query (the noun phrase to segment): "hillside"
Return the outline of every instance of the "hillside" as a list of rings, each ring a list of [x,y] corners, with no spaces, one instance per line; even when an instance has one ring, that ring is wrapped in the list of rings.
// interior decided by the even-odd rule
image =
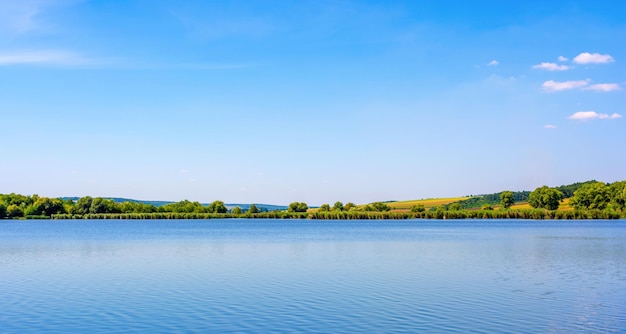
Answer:
[[[411,207],[415,205],[423,205],[427,209],[433,207],[437,207],[442,205],[446,205],[463,200],[467,199],[467,197],[455,197],[451,198],[438,198],[430,199],[410,200],[406,201],[384,202],[393,209],[391,211],[410,211]]]

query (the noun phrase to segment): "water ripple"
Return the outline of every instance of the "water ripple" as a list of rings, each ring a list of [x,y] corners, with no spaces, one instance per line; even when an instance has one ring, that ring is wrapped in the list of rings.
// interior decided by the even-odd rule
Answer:
[[[205,222],[170,222],[128,224],[93,222],[43,224],[38,222],[0,223],[0,327],[3,333],[44,332],[108,333],[209,332],[272,332],[395,333],[412,332],[503,333],[624,332],[626,327],[626,224],[622,222],[588,225],[520,224],[469,222],[441,223],[389,222],[351,222],[350,226],[328,223],[222,222],[216,225]]]

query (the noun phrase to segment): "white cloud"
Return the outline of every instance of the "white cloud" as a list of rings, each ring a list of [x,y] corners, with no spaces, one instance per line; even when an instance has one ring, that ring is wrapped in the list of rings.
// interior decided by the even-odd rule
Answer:
[[[589,54],[591,53],[585,52],[580,54],[573,59],[573,62],[579,64],[602,63],[609,63],[614,61],[613,57],[609,55],[608,54],[604,55],[597,53]]]
[[[594,111],[579,111],[569,116],[568,119],[575,120],[580,120],[582,121],[596,119],[618,119],[622,117],[620,114],[614,113],[610,115],[598,113]]]
[[[574,89],[581,88],[587,86],[590,80],[588,78],[587,80],[567,81],[562,82],[558,82],[551,80],[544,82],[542,86],[546,91],[551,92],[561,91]]]
[[[544,128],[547,129],[554,129],[558,127],[555,125],[547,124],[549,125],[544,125]]]
[[[542,69],[550,71],[564,71],[569,69],[569,66],[556,64],[557,63],[543,62],[541,64],[535,65],[532,66],[533,69]]]
[[[559,61],[563,62],[569,60],[569,59],[563,56],[559,56],[558,59]]]
[[[499,64],[500,63],[496,60],[493,60],[491,61],[486,65],[491,66],[495,66]]]
[[[589,90],[601,92],[609,92],[614,91],[621,90],[621,88],[619,84],[613,83],[602,83],[600,84],[596,84],[588,86],[583,88],[585,90]]]
[[[0,53],[0,66],[34,64],[64,66],[81,66],[97,64],[102,62],[95,59],[85,57],[69,51],[57,50],[41,50],[37,51],[24,51],[5,53]]]

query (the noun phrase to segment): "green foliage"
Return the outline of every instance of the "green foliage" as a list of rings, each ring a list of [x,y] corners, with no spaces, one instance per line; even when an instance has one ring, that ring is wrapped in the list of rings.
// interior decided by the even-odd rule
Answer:
[[[192,202],[188,200],[185,200],[175,203],[168,204],[160,207],[159,210],[163,212],[188,213],[203,213],[209,210],[200,203],[196,201]]]
[[[28,206],[24,211],[25,216],[50,216],[53,214],[57,214],[66,213],[65,207],[63,201],[59,199],[53,199],[45,197],[40,197],[30,206]]]
[[[123,202],[118,204],[119,210],[123,213],[148,213],[157,212],[158,210],[156,206],[150,204],[135,202]]]
[[[461,205],[457,202],[453,203],[450,203],[447,207],[448,210],[456,211],[461,210]]]
[[[611,199],[611,203],[615,209],[622,211],[626,208],[626,181],[618,181],[620,182],[615,182],[609,186],[609,188]]]
[[[4,205],[8,207],[9,206],[13,204],[17,205],[18,206],[25,207],[33,204],[35,196],[38,198],[37,194],[32,197],[26,196],[18,194],[12,193],[10,194],[6,194],[0,195],[0,202],[4,203]]]
[[[574,192],[574,196],[570,200],[570,205],[577,209],[598,209],[600,210],[605,209],[611,200],[611,189],[601,182],[597,182],[593,183],[589,183],[584,185]]]
[[[424,205],[422,204],[415,204],[417,205],[413,205],[410,210],[412,212],[425,212],[426,210]],[[460,205],[459,206],[460,208]]]
[[[293,202],[289,204],[287,211],[290,212],[305,212],[308,210],[308,206],[306,203],[302,202]]]
[[[461,206],[462,209],[472,209],[481,208],[484,204],[493,205],[501,204],[501,196],[502,192],[490,194],[475,196],[458,202]],[[517,192],[512,192],[514,202],[523,202],[527,201],[530,193],[529,191],[519,191]]]
[[[486,203],[486,199],[491,201],[493,196],[485,195],[477,201],[470,199],[425,209],[424,204],[418,204],[412,207],[410,212],[391,212],[391,207],[384,202],[375,202],[359,208],[351,202],[344,205],[340,202],[336,202],[331,209],[330,205],[324,203],[316,212],[306,212],[308,208],[307,203],[295,202],[291,203],[287,211],[269,211],[252,204],[245,217],[252,218],[341,219],[397,219],[420,218],[429,219],[496,218],[547,219],[614,219],[624,215],[626,203],[626,180],[609,184],[594,181],[580,183],[554,188],[543,186],[528,194],[529,204],[537,209],[521,210],[492,210],[494,204]],[[207,206],[186,200],[157,207],[157,206],[136,201],[118,202],[110,198],[89,197],[59,199],[42,197],[36,195],[28,196],[13,194],[0,194],[0,218],[17,218],[94,219],[201,219],[241,217],[242,208],[236,206],[229,215],[224,202],[216,201]],[[559,190],[574,191],[569,203],[576,209],[568,211],[546,211],[557,209],[561,200],[566,196]],[[510,207],[512,197],[515,202],[520,192],[504,191],[498,194],[499,203],[505,208]],[[461,210],[471,200],[473,204],[480,203],[483,210]]]
[[[209,206],[208,205],[207,212],[212,213],[226,213],[228,210],[225,205],[223,201],[215,200],[217,201],[213,201]]]
[[[323,204],[319,207],[318,211],[327,212],[325,211],[330,211],[330,205],[326,203],[324,204]]]
[[[476,196],[457,202],[460,204],[462,209],[468,209],[481,208],[483,205],[488,204],[493,206],[498,204],[502,205],[502,193],[507,191],[502,192]],[[585,181],[587,182],[582,182],[556,187],[556,189],[562,192],[564,198],[568,198],[572,197],[574,192],[585,184],[597,182],[595,181]],[[530,191],[518,191],[516,192],[511,192],[513,195],[513,202],[524,202],[529,201]]]
[[[11,218],[17,218],[24,217],[24,211],[21,206],[19,206],[15,204],[12,204],[8,206],[6,210],[6,217]]]
[[[247,212],[247,213],[252,214],[260,213],[259,212],[259,210],[255,204],[251,204]]]
[[[99,197],[95,197],[97,198],[93,198],[89,211],[89,213],[97,214],[102,213],[120,213],[121,211],[113,200]]]
[[[388,205],[382,202],[373,202],[375,203],[371,203],[366,206],[365,211],[370,211],[381,212],[390,211],[391,209],[392,208]]]
[[[562,192],[555,188],[551,188],[547,186],[543,186],[535,189],[529,196],[528,203],[534,208],[542,208],[550,210],[557,210],[559,206],[561,201],[564,197]]]
[[[564,198],[569,198],[573,196],[576,190],[580,189],[583,186],[587,184],[593,184],[598,182],[594,180],[589,180],[591,181],[579,182],[568,185],[564,185],[556,187],[556,189],[562,192],[564,196]]]
[[[75,208],[74,210],[76,214],[85,214],[90,213],[91,206],[93,199],[93,198],[89,196],[87,196],[79,198],[75,204]]]
[[[344,206],[342,202],[338,201],[337,202],[336,201],[331,209],[333,211],[344,211]]]
[[[504,191],[500,193],[500,203],[502,208],[504,209],[508,209],[515,203],[513,191]]]

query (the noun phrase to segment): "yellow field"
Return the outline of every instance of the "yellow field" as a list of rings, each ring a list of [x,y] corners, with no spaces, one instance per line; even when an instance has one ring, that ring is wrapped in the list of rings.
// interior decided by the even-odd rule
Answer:
[[[456,197],[452,198],[442,198],[426,199],[414,200],[391,202],[384,203],[392,208],[392,211],[401,212],[410,210],[412,206],[420,204],[424,206],[427,211],[430,208],[448,204],[471,198],[469,197]],[[569,205],[569,198],[563,200],[560,204],[558,211],[565,211],[574,210],[574,208]],[[512,205],[510,209],[533,209],[526,201]],[[314,212],[318,211],[318,208],[312,208],[306,211],[309,212]],[[364,207],[366,204],[361,204],[357,207]],[[500,205],[495,205],[494,208],[498,209]]]
[[[559,206],[558,211],[570,211],[575,209],[569,205],[569,198],[566,198],[561,202]],[[532,207],[526,202],[523,203],[515,204],[510,208],[513,209],[532,209]]]
[[[468,199],[471,197],[457,197],[455,198],[445,198],[427,199],[404,201],[400,201],[396,202],[384,203],[391,207],[393,211],[409,211],[412,206],[420,204],[423,205],[427,209],[438,206],[448,204],[462,200]]]

